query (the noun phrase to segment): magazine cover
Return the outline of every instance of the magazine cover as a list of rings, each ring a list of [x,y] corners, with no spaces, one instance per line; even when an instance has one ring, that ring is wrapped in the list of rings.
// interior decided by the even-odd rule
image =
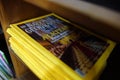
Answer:
[[[83,29],[83,28],[72,23],[67,20],[64,19],[55,14],[51,13],[53,14],[50,14],[40,17],[29,20],[14,24],[10,24],[11,28],[15,28],[16,26],[21,30],[28,35],[33,39],[36,41],[52,54],[63,61],[65,63],[74,70],[82,77],[86,76],[89,72],[95,65],[95,64],[99,65],[99,63],[101,63],[105,61],[108,57],[113,48],[114,48],[115,44],[114,42],[105,38],[103,38],[87,30]],[[105,58],[104,59],[104,60],[101,59]],[[48,53],[43,53],[46,54]]]

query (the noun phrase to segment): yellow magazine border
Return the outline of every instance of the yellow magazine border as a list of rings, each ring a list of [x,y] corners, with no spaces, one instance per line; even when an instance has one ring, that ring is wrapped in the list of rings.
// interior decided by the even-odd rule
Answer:
[[[41,45],[34,41],[34,39],[33,39],[28,35],[22,31],[22,30],[17,27],[17,25],[18,25],[34,21],[40,19],[44,18],[45,17],[53,15],[61,19],[62,20],[71,24],[71,22],[53,13],[46,15],[35,18],[34,18],[20,22],[14,24],[10,24],[11,29],[14,25],[14,28],[19,31],[19,33],[21,33],[27,37],[29,41],[30,40],[33,42],[32,45],[35,45],[40,47],[41,48],[40,52],[42,53],[46,53],[47,57],[46,55],[47,58],[52,57],[51,59],[56,59],[52,61],[57,61],[54,63],[60,66],[65,70],[69,70],[68,71],[69,75],[70,74],[74,74],[72,73],[74,72],[70,69],[72,68],[67,68],[69,67],[65,65],[67,64],[65,64],[53,55],[50,55],[52,54]],[[109,56],[116,44],[115,42],[106,38],[100,36],[89,31],[85,29],[80,27],[80,26],[73,24],[74,25],[82,30],[84,30],[84,31],[89,33],[99,38],[104,40],[108,43],[110,44],[103,54],[98,60],[90,71],[90,73],[89,71],[87,75],[86,73],[86,77],[83,77],[83,80],[88,80],[86,79],[92,77],[88,74],[93,73],[92,71],[95,69],[96,69],[96,73],[98,73],[100,69],[100,67],[104,64],[106,60]],[[91,75],[95,77],[97,75]],[[74,76],[77,74],[72,75]],[[72,72],[69,72],[69,71],[72,71]],[[68,69],[65,69],[66,68]]]

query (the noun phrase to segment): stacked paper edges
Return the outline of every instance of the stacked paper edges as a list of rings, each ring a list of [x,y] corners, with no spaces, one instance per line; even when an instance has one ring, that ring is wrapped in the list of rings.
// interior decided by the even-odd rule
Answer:
[[[10,28],[7,29],[7,31],[11,36],[9,39],[10,45],[13,50],[17,56],[21,58],[26,65],[41,79],[46,80],[91,80],[97,76],[101,71],[105,65],[106,61],[115,45],[116,44],[112,41],[101,37],[86,30],[81,27],[74,24],[52,13],[47,15],[28,20],[10,25]]]
[[[9,62],[8,62],[6,57],[4,53],[0,50],[0,80],[9,80],[13,78],[13,72],[9,64]]]

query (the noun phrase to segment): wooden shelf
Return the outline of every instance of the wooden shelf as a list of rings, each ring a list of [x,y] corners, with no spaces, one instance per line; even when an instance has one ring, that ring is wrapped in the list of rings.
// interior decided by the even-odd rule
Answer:
[[[22,64],[22,61],[17,57],[15,55],[11,50],[9,46],[9,41],[8,43],[9,37],[9,36],[6,32],[6,30],[9,26],[9,24],[21,21],[27,19],[28,19],[39,16],[50,13],[42,9],[27,3],[21,0],[0,0],[0,18],[3,31],[5,36],[5,40],[6,40],[9,52],[12,60],[16,75],[16,78],[20,78],[22,76],[27,72],[29,71],[28,66],[27,68],[23,62]],[[31,78],[33,77],[31,76],[30,76]],[[28,80],[27,78],[26,80]]]
[[[9,51],[14,67],[16,75],[17,78],[23,80],[38,80],[37,78],[28,68],[13,52],[9,49],[9,41],[8,43],[9,36],[6,32],[6,30],[9,26],[9,24],[14,23],[35,17],[47,14],[53,12],[75,23],[79,25],[83,25],[84,27],[89,29],[92,31],[109,38],[116,41],[116,42],[120,42],[120,35],[119,37],[120,31],[120,13],[116,12],[106,8],[93,4],[86,2],[83,0],[0,0],[0,20],[5,37]],[[29,77],[25,77],[28,76],[29,74]],[[35,76],[36,78],[34,78]],[[24,79],[23,78],[24,76]]]
[[[120,31],[120,13],[118,12],[116,12],[107,8],[100,6],[90,3],[86,2],[83,0],[23,0],[25,1],[35,5],[46,10],[56,13],[65,18],[80,25],[82,24],[83,25],[87,28],[97,33],[109,38],[113,40],[118,41],[120,42],[120,35],[119,37]]]

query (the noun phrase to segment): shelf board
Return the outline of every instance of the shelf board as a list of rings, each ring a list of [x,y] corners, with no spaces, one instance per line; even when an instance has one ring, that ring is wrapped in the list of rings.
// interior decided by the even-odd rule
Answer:
[[[41,80],[37,78],[31,71],[27,71],[27,72],[23,74],[24,75],[19,78],[15,78],[11,80]]]
[[[61,16],[80,25],[82,24],[83,25],[87,28],[93,31],[110,38],[116,41],[120,41],[120,35],[119,37],[120,31],[120,13],[104,7],[93,4],[85,1],[79,0],[23,0],[29,3],[33,4],[39,7],[55,13],[56,13]]]
[[[1,38],[4,36],[7,44],[10,56],[12,60],[13,65],[15,70],[15,77],[19,78],[20,77],[27,71],[28,71],[28,67],[21,62],[23,61],[19,60],[19,58],[15,55],[14,54],[13,50],[12,52],[9,46],[10,45],[8,40],[9,40],[10,35],[6,32],[6,30],[9,26],[9,24],[14,23],[25,20],[25,19],[29,19],[35,17],[40,16],[44,14],[48,14],[50,12],[44,11],[45,10],[39,8],[35,6],[25,2],[22,0],[0,0],[0,20],[1,26],[4,34],[5,35],[0,35],[0,39]]]

